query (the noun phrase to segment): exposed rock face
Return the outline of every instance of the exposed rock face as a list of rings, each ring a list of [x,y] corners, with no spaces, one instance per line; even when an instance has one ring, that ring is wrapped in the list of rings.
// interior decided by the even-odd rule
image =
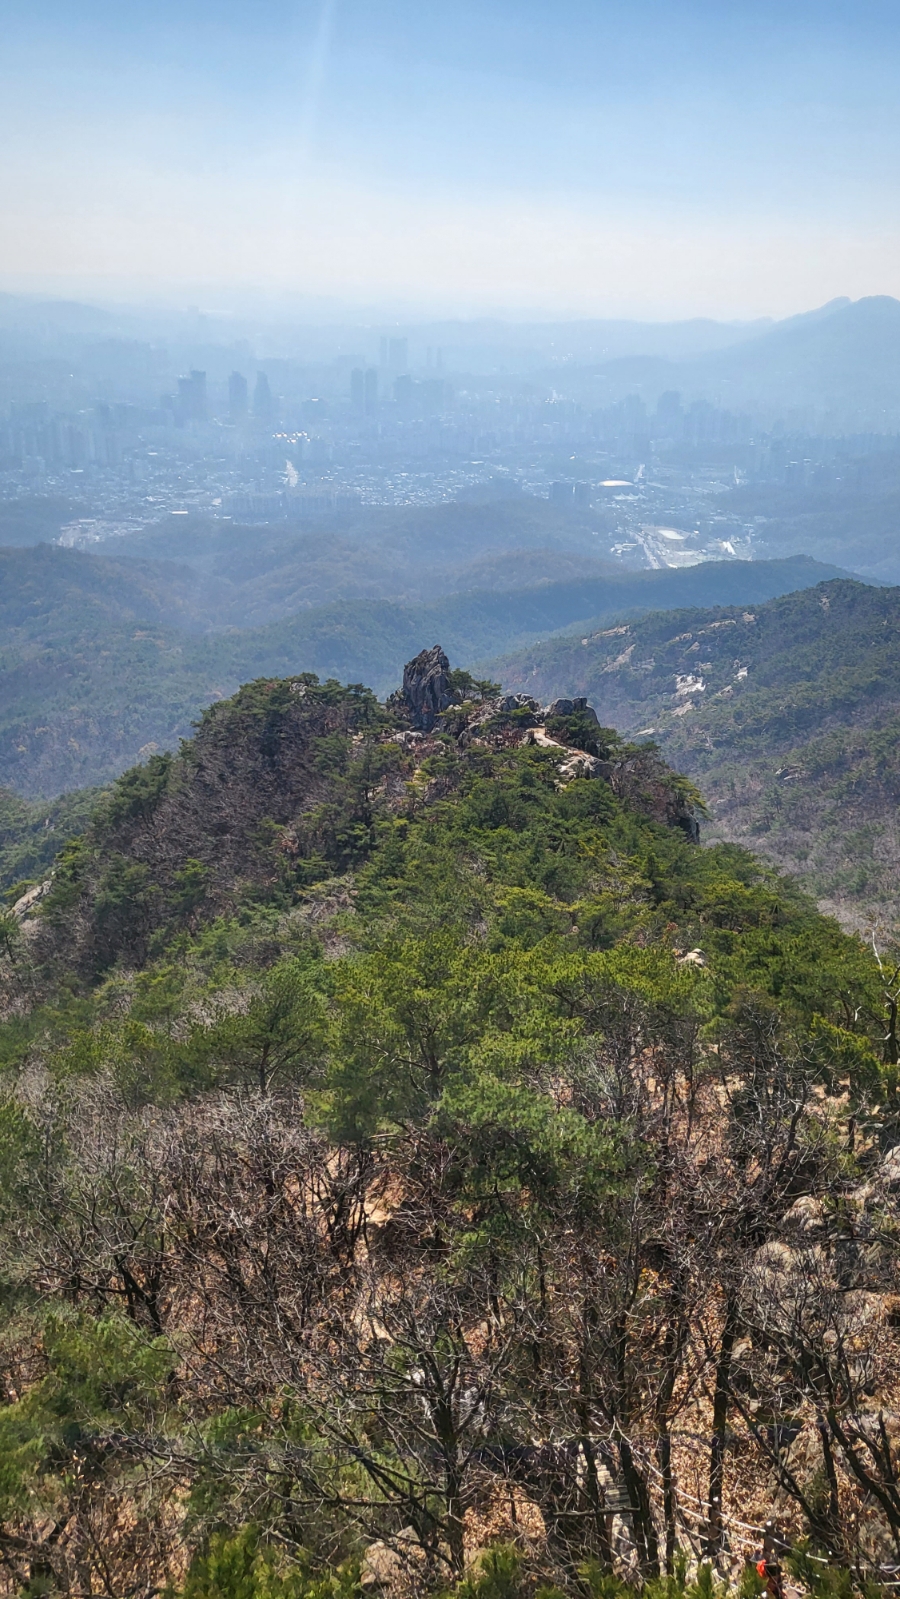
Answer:
[[[675,825],[681,827],[692,844],[700,845],[700,826],[698,818],[689,809],[685,809],[675,817]]]
[[[48,894],[52,886],[52,880],[48,879],[28,889],[13,905],[12,912],[17,921],[24,922],[34,915],[38,908],[40,903]]]
[[[598,718],[593,708],[589,706],[585,696],[572,699],[561,698],[552,702],[546,709],[545,713],[547,717],[580,715],[599,726]]]
[[[660,824],[680,828],[692,843],[700,844],[700,824],[689,803],[672,783],[672,773],[656,752],[645,748],[631,752],[613,763],[610,782],[615,794],[629,806]]]
[[[579,751],[563,762],[560,768],[560,775],[568,781],[578,777],[599,779],[609,782],[614,771],[614,763]]]
[[[450,683],[450,662],[440,645],[422,651],[404,667],[403,686],[390,697],[388,704],[410,726],[393,737],[411,752],[424,735],[432,732],[444,712],[457,705],[457,723],[445,716],[439,730],[456,738],[461,750],[477,739],[515,741],[522,738],[560,751],[560,777],[565,783],[581,777],[608,782],[616,795],[637,810],[662,824],[681,828],[692,842],[699,843],[699,823],[689,804],[672,785],[672,774],[654,751],[632,749],[617,756],[613,737],[612,760],[573,747],[567,742],[565,728],[552,738],[544,729],[550,719],[576,717],[599,728],[599,718],[585,697],[558,698],[544,709],[527,693],[501,695],[476,707],[461,707]]]
[[[428,732],[433,728],[438,716],[452,705],[455,699],[449,680],[450,662],[438,644],[430,650],[424,650],[405,666],[401,691],[413,728]]]
[[[503,696],[497,701],[497,711],[502,714],[508,714],[518,711],[526,710],[532,713],[537,713],[541,710],[538,702],[530,696],[520,693]]]

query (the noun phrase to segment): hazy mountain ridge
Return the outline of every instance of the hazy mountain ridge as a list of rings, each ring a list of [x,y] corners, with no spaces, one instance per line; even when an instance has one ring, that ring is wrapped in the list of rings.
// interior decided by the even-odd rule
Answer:
[[[850,302],[840,300],[811,313],[784,320],[723,347],[673,360],[661,352],[626,354],[604,363],[586,365],[568,374],[568,389],[586,400],[598,392],[619,398],[636,391],[652,404],[664,390],[681,390],[686,400],[704,399],[772,418],[794,410],[811,410],[829,416],[829,431],[858,431],[864,425],[880,431],[896,429],[900,415],[900,302],[889,296],[873,296]]]
[[[627,624],[588,640],[551,641],[492,667],[509,687],[537,695],[587,693],[602,717],[628,734],[647,729],[673,764],[700,783],[720,835],[746,841],[801,879],[852,923],[874,916],[892,923],[900,906],[900,842],[895,819],[900,790],[900,591],[838,580],[746,609],[671,612]]]
[[[622,571],[614,575],[505,590],[494,588],[447,595],[428,604],[366,599],[312,606],[258,628],[200,633],[205,578],[161,565],[132,565],[45,547],[5,553],[7,580],[0,603],[7,624],[0,642],[0,783],[24,795],[45,796],[109,781],[143,753],[176,747],[206,703],[233,692],[240,682],[264,675],[283,676],[305,670],[347,681],[369,681],[386,693],[398,683],[404,662],[425,642],[440,638],[464,664],[579,622],[582,618],[688,600],[755,602],[832,573],[802,558],[772,563],[722,562],[676,571]]]
[[[834,560],[859,574],[881,582],[896,583],[900,577],[900,487],[897,455],[892,454],[867,462],[867,480],[864,484],[842,483],[828,491],[809,489],[800,492],[781,485],[740,485],[721,501],[724,514],[734,518],[735,531],[753,521],[754,545],[758,558],[812,552],[821,560]]]

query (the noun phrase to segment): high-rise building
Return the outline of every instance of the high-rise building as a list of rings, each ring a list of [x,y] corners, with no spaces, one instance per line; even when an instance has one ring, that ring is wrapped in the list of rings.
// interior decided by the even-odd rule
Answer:
[[[414,406],[415,390],[413,379],[408,375],[401,375],[394,381],[394,396],[398,409],[407,414],[411,413]]]
[[[654,432],[657,436],[679,440],[684,433],[684,415],[682,409],[680,392],[675,391],[666,391],[659,396],[656,409]]]
[[[372,415],[377,412],[378,404],[378,370],[372,367],[367,369],[365,373],[364,390],[364,407],[366,415]]]
[[[403,374],[408,370],[408,340],[402,336],[389,339],[388,356],[389,369],[394,373]]]
[[[260,422],[268,423],[272,421],[274,413],[274,404],[268,379],[265,373],[258,371],[254,390],[253,405],[253,415]]]
[[[352,369],[351,376],[351,402],[353,410],[361,414],[365,413],[366,381],[366,373],[362,368]]]
[[[207,411],[206,388],[206,371],[191,370],[189,377],[178,378],[178,417],[182,424],[188,422],[201,422],[206,420]]]
[[[228,383],[229,416],[232,423],[238,423],[246,417],[248,410],[248,386],[246,378],[239,372],[235,371],[230,375]]]

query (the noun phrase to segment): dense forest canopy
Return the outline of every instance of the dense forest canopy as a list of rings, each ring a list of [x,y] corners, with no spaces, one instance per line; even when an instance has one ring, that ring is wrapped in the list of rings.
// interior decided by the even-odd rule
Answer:
[[[601,716],[627,734],[649,733],[670,762],[702,785],[717,834],[759,849],[771,861],[795,874],[849,926],[893,925],[900,909],[896,815],[900,784],[897,753],[900,746],[900,590],[836,580],[771,600],[766,605],[672,611],[620,622],[583,637],[555,640],[490,666],[508,687],[539,695],[588,694]]]
[[[874,1593],[900,1562],[898,1237],[899,983],[893,953],[846,935],[791,883],[736,846],[693,842],[700,796],[649,748],[627,744],[579,704],[550,709],[440,665],[427,711],[316,677],[258,680],[212,708],[177,756],[154,756],[103,794],[84,833],[66,846],[44,888],[2,919],[0,1162],[0,1570],[9,1593],[320,1596],[392,1593],[615,1595],[628,1584],[707,1594],[740,1571],[769,1520],[811,1590]]]
[[[159,551],[166,559],[137,560],[131,539],[109,540],[104,555],[46,546],[0,551],[0,785],[31,799],[50,799],[79,788],[109,782],[150,753],[175,749],[210,702],[230,695],[248,678],[289,675],[305,669],[389,691],[423,636],[443,637],[462,665],[602,614],[673,604],[756,603],[838,572],[801,556],[786,560],[715,562],[685,570],[628,571],[585,552],[506,548],[513,531],[502,520],[492,539],[484,539],[486,507],[447,506],[399,521],[393,546],[352,544],[326,532],[314,539],[212,523],[179,525],[182,549],[167,529],[137,541],[137,550]],[[536,530],[546,540],[551,531],[542,517]],[[474,558],[486,552],[494,558],[482,567]]]

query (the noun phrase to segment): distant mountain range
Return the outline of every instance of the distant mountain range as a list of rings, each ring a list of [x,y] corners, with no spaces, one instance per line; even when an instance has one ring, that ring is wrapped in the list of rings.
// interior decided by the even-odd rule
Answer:
[[[771,319],[725,322],[702,318],[666,322],[608,319],[521,321],[487,317],[411,324],[406,330],[423,345],[435,347],[452,357],[454,366],[478,373],[493,370],[526,370],[550,358],[599,360],[648,355],[679,360],[746,339],[772,325]],[[162,328],[180,342],[200,337],[205,344],[261,339],[271,345],[301,342],[312,357],[333,355],[336,343],[345,344],[347,332],[372,334],[372,318],[362,330],[352,320],[310,323],[299,316],[271,311],[201,320],[176,311],[124,306],[104,306],[0,293],[0,333],[71,342],[107,337],[158,337]],[[384,330],[396,335],[399,326],[393,317]]]
[[[505,687],[537,696],[587,695],[602,721],[632,735],[641,733],[659,744],[667,760],[696,780],[710,803],[713,833],[748,845],[796,875],[851,926],[875,918],[894,926],[900,907],[900,588],[877,588],[850,581],[832,581],[773,599],[765,605],[671,611],[600,628],[589,636],[552,640],[490,665]]]
[[[652,401],[663,389],[682,389],[688,398],[706,397],[727,406],[807,407],[833,412],[836,418],[855,410],[870,417],[872,427],[900,405],[900,302],[885,295],[853,301],[840,297],[817,309],[778,321],[719,322],[700,318],[677,322],[645,322],[603,319],[533,322],[480,319],[409,325],[407,330],[420,344],[441,347],[455,371],[473,374],[540,372],[565,376],[566,394],[617,395],[638,391]],[[202,345],[208,363],[215,348],[230,349],[238,339],[294,346],[299,336],[311,359],[331,359],[354,325],[288,326],[288,322],[224,316],[219,324],[197,324],[178,314],[4,295],[0,297],[0,344],[38,344],[44,355],[51,346],[80,353],[90,370],[93,347],[104,338],[158,339],[165,325],[181,360],[191,361],[193,347]]]
[[[626,355],[567,375],[567,390],[595,400],[638,392],[652,405],[663,390],[679,390],[688,402],[701,397],[731,409],[761,411],[814,409],[831,431],[871,429],[890,432],[900,423],[900,300],[878,295],[853,302],[838,300],[814,312],[789,319],[720,346],[673,357],[662,354]]]

